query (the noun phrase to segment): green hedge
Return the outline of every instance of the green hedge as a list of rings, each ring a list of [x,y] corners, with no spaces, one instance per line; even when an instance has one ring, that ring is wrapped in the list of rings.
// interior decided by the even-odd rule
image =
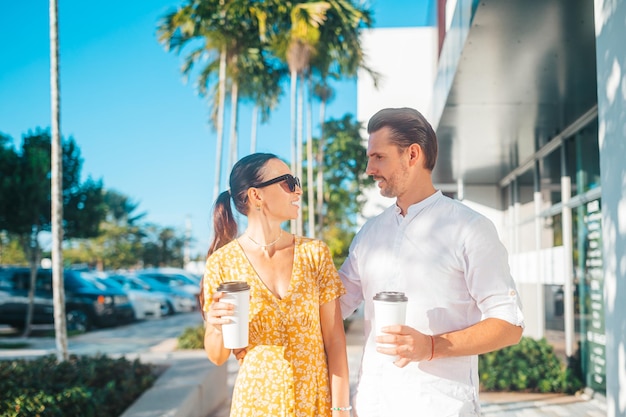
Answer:
[[[523,336],[519,344],[479,356],[479,371],[481,391],[508,391],[550,393],[574,393],[583,387],[578,356],[570,359],[567,366],[557,357],[552,346],[544,339],[538,340]]]
[[[185,329],[177,341],[177,349],[204,349],[204,324],[199,325],[194,327],[189,327]]]
[[[538,340],[528,337],[522,337],[521,341],[516,345],[485,354],[479,356],[479,372],[481,391],[503,391],[549,393],[567,393],[571,394],[583,388],[582,374],[578,357],[578,353],[571,359],[566,367],[557,356],[552,346],[544,339]],[[204,325],[193,327],[188,327],[178,339],[178,349],[203,349]]]
[[[104,356],[91,357],[85,356],[71,356],[68,361],[59,363],[54,354],[31,360],[0,361],[0,417],[34,416],[41,417],[71,416],[92,417],[117,417],[145,391],[150,388],[156,379],[156,369],[152,365],[142,364],[137,360],[131,362],[124,358],[114,359]]]
[[[185,329],[177,341],[177,349],[204,349],[204,324],[199,325],[194,327],[189,327]],[[351,322],[349,318],[344,321],[344,329],[346,332]]]

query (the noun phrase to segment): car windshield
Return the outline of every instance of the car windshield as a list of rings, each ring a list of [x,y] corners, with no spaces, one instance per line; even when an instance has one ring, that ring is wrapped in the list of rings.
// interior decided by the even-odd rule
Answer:
[[[172,289],[167,285],[161,283],[150,277],[146,276],[141,276],[139,279],[150,287],[150,290],[155,291],[164,291],[168,292]]]
[[[122,284],[112,279],[106,278],[98,278],[98,280],[107,286],[111,288],[113,288],[123,290],[124,288]]]
[[[181,282],[182,284],[187,285],[194,285],[198,283],[193,280],[193,279],[187,276],[178,274],[173,274],[175,275],[168,275],[168,276]]]
[[[146,276],[158,280],[159,282],[166,283],[169,285],[197,285],[200,281],[185,274],[181,273],[166,271],[161,271],[145,270],[140,273],[141,277]]]
[[[94,288],[100,290],[106,290],[109,288],[103,283],[95,276],[89,273],[82,272],[77,276],[69,275],[78,281],[83,281],[82,286]]]
[[[142,279],[146,278],[160,283],[167,286],[174,287],[185,285],[185,282],[172,276],[160,274],[140,274],[140,278]]]

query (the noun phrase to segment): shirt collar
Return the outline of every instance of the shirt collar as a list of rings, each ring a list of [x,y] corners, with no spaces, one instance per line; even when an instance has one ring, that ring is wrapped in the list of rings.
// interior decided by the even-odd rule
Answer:
[[[423,210],[424,208],[429,206],[443,196],[441,190],[437,190],[435,193],[423,200],[412,205],[408,207],[406,217],[413,217]],[[398,218],[402,218],[400,206],[399,208],[396,203],[395,206],[395,212]]]

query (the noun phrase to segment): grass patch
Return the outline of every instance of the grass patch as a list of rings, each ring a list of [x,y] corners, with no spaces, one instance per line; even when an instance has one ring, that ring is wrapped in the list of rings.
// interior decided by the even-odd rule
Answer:
[[[0,341],[0,349],[23,349],[27,348],[31,345],[30,344],[26,342],[6,342],[2,341],[1,343]]]
[[[0,349],[25,349],[30,346],[30,343],[22,342],[0,342]]]

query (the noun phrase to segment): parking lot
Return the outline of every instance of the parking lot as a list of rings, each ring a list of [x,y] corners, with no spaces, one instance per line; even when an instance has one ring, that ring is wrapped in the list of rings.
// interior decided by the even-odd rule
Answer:
[[[198,296],[200,289],[200,276],[175,268],[154,268],[129,272],[103,272],[69,269],[64,270],[63,278],[64,284],[65,313],[67,329],[75,333],[82,333],[97,329],[120,326],[147,319],[157,319],[177,314],[198,311]],[[20,331],[26,328],[27,313],[32,301],[32,316],[30,323],[36,328],[45,327],[54,323],[52,270],[48,269],[38,269],[33,281],[30,268],[0,266],[0,325],[8,325]]]

